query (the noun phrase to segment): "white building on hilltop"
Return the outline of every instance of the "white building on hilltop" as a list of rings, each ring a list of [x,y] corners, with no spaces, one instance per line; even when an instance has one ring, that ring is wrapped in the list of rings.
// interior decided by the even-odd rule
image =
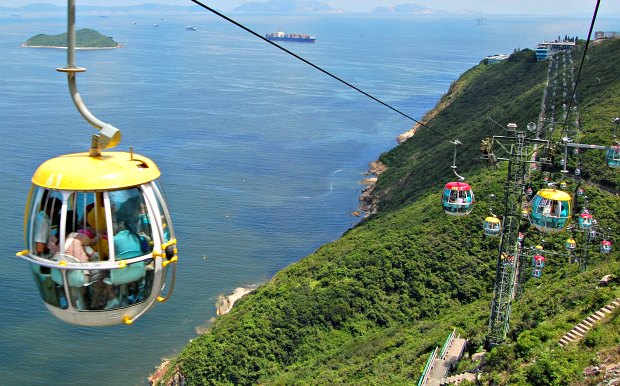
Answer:
[[[565,52],[574,50],[576,45],[575,41],[557,41],[553,42],[547,42],[539,43],[536,48],[536,57],[538,61],[543,60],[549,57],[554,55],[559,52]]]
[[[495,55],[490,55],[485,58],[488,64],[495,64],[507,59],[510,56],[507,54],[499,54]]]

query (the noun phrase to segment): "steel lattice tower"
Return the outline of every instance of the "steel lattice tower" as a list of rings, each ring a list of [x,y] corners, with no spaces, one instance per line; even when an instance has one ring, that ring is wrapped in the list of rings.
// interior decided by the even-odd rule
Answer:
[[[493,155],[490,159],[508,161],[508,169],[504,192],[503,224],[496,265],[496,271],[494,289],[494,294],[491,306],[491,314],[489,322],[489,334],[487,338],[488,345],[492,347],[503,342],[508,332],[512,301],[515,297],[528,262],[526,254],[521,254],[520,245],[518,238],[520,222],[522,217],[521,210],[528,169],[528,164],[535,162],[530,159],[536,151],[535,144],[549,144],[546,140],[526,138],[526,132],[516,131],[516,125],[508,124],[508,130],[513,136],[494,136],[491,145],[491,154],[493,144],[498,144],[507,153],[507,158],[497,158]]]

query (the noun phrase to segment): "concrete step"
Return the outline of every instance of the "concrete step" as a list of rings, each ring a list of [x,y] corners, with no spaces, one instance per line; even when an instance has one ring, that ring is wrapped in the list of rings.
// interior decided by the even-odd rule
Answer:
[[[620,307],[620,298],[617,298],[608,304],[602,307],[598,310],[594,312],[583,320],[572,329],[564,336],[558,342],[561,347],[571,342],[581,339],[593,326],[596,322],[606,317],[609,313],[614,312],[616,308]]]
[[[588,316],[585,320],[593,324],[597,322],[598,320],[598,319],[592,316]]]
[[[583,337],[583,334],[580,333],[576,331],[572,330],[565,335],[569,337],[570,337],[574,340]]]
[[[601,320],[600,319],[605,317],[606,316],[603,312],[599,311],[595,311],[593,314],[599,317],[598,318],[597,320]]]
[[[583,335],[584,334],[586,334],[589,329],[590,328],[584,328],[579,325],[578,325],[573,328],[574,331],[577,331]]]

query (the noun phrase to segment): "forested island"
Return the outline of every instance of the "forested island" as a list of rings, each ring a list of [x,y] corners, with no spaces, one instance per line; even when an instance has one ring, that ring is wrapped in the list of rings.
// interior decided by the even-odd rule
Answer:
[[[609,167],[603,150],[571,150],[563,164],[561,146],[544,165],[532,169],[528,182],[534,191],[562,182],[576,202],[572,228],[561,233],[544,234],[522,219],[520,249],[546,255],[546,264],[537,278],[527,255],[519,292],[511,302],[510,328],[502,345],[486,345],[497,268],[512,260],[497,257],[500,238],[484,234],[482,221],[493,210],[504,220],[501,198],[493,204],[493,197],[503,197],[509,170],[507,161],[489,165],[481,157],[481,141],[496,134],[507,135],[506,124],[515,122],[522,131],[529,122],[538,122],[541,111],[551,105],[563,110],[562,92],[546,91],[555,82],[547,74],[576,74],[570,66],[583,56],[583,41],[573,53],[553,60],[537,61],[534,50],[515,51],[507,60],[497,64],[479,63],[461,76],[423,121],[426,127],[415,127],[414,135],[378,158],[385,167],[366,199],[372,214],[341,237],[281,271],[268,282],[238,301],[231,311],[219,317],[205,333],[195,339],[149,381],[158,385],[415,385],[433,351],[442,346],[452,329],[469,342],[454,372],[474,374],[473,380],[461,384],[504,385],[607,385],[620,375],[620,305],[620,282],[620,254],[617,245],[620,216],[620,169]],[[620,115],[620,65],[620,38],[590,45],[577,88],[579,116],[577,130],[560,115],[540,132],[553,143],[559,143],[564,135],[583,144],[613,145],[612,120]],[[476,192],[475,210],[467,216],[447,216],[441,206],[443,186],[456,178],[450,168],[454,148],[448,139],[461,139],[457,161],[460,172]],[[597,220],[597,234],[586,244],[582,244],[591,232],[580,232],[577,220],[586,208]],[[616,241],[611,252],[599,249],[604,236]],[[571,253],[565,245],[570,238],[578,239],[579,248]],[[567,343],[565,337],[577,329],[582,330]]]
[[[122,47],[122,45],[118,43],[111,37],[106,36],[94,30],[85,28],[76,31],[76,49],[109,49]],[[38,34],[29,39],[22,45],[26,47],[33,47],[38,48],[42,47],[49,48],[67,48],[67,33],[55,35]]]

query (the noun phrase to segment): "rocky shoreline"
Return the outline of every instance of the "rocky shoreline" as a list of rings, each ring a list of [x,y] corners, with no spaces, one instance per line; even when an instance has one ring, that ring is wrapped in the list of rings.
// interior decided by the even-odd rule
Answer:
[[[233,292],[226,296],[222,294],[218,296],[217,300],[215,304],[216,310],[216,314],[219,316],[230,312],[235,303],[244,296],[254,291],[258,287],[254,286],[255,287],[237,287]],[[169,370],[171,363],[171,359],[164,359],[160,365],[156,367],[154,373],[150,374],[147,379],[150,385],[160,385],[164,376]],[[179,386],[184,384],[185,380],[178,368],[174,370],[174,375],[166,385],[167,386]],[[208,328],[197,328],[198,334],[203,334],[208,332]]]
[[[387,166],[378,160],[370,162],[368,171],[364,173],[366,177],[360,181],[360,184],[364,186],[361,194],[359,198],[359,210],[351,214],[359,217],[362,216],[365,218],[369,216],[377,213],[376,201],[372,194],[380,174],[387,170]]]

